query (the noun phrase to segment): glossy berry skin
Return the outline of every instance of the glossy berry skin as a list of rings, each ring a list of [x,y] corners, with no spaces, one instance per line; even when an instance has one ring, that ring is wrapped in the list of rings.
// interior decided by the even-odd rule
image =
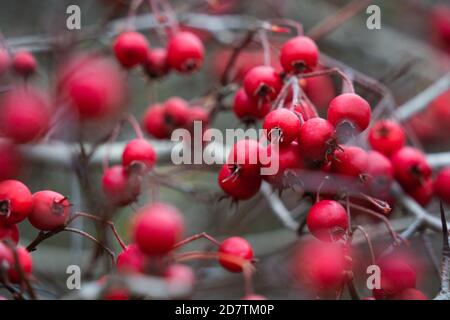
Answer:
[[[275,70],[275,69],[269,66],[257,66],[248,71],[244,79],[243,85],[245,90],[247,94],[252,100],[257,101],[271,101],[275,100],[280,91],[282,86],[282,82],[280,76]]]
[[[230,166],[236,166],[239,171],[239,175],[244,178],[251,178],[259,176],[260,172],[262,156],[263,156],[262,151],[263,149],[261,145],[257,140],[251,139],[245,139],[238,141],[234,144],[229,153],[227,160],[227,164]]]
[[[359,177],[363,174],[367,173],[368,163],[369,160],[366,151],[358,147],[352,146],[343,146],[342,149],[335,150],[334,158],[332,162],[332,168],[334,172],[344,175],[354,177]]]
[[[22,165],[22,158],[17,148],[14,144],[7,141],[0,141],[0,181],[11,179],[15,177],[20,173]]]
[[[417,149],[410,147],[403,147],[392,156],[391,161],[393,165],[395,173],[395,177],[397,181],[401,184],[403,188],[408,189],[413,189],[419,186],[431,176],[431,168],[428,163],[425,156],[422,152]]]
[[[166,123],[165,114],[165,106],[158,104],[149,106],[143,117],[143,127],[147,133],[151,135],[157,139],[166,139],[170,137],[170,130]]]
[[[243,271],[243,267],[239,260],[242,259],[249,261],[253,260],[253,250],[251,246],[248,241],[240,237],[231,237],[224,240],[221,244],[218,251],[219,255],[219,262],[222,266],[224,268],[231,272],[237,273]],[[233,258],[237,258],[238,261],[233,261]]]
[[[358,95],[353,93],[346,93],[340,95],[336,97],[330,102],[328,110],[328,121],[336,127],[346,121],[350,122],[354,126],[356,127],[356,130],[360,132],[365,130],[368,126],[370,122],[371,116],[371,109],[369,103],[364,99]]]
[[[428,205],[432,199],[434,194],[434,181],[430,178],[426,180],[420,185],[414,188],[410,189],[407,190],[408,195],[412,197],[419,204],[424,207]]]
[[[167,60],[169,67],[181,73],[189,73],[200,69],[204,60],[204,47],[202,42],[195,34],[185,31],[176,33],[169,41],[167,48]]]
[[[289,40],[282,46],[280,56],[280,61],[284,71],[288,73],[293,72],[299,72],[310,71],[316,67],[318,63],[319,57],[319,51],[317,46],[313,40],[307,37],[303,36],[298,36]]]
[[[381,271],[381,288],[378,293],[376,297],[377,299],[381,293],[381,295],[390,296],[398,294],[407,289],[415,288],[416,284],[416,280],[417,276],[415,271],[408,260],[401,255],[397,256],[388,256],[379,261],[378,265]]]
[[[120,34],[116,39],[114,43],[113,48],[115,55],[117,59],[122,65],[124,67],[128,69],[140,64],[142,64],[146,61],[149,49],[149,44],[146,38],[140,33],[133,31],[128,31]]]
[[[36,72],[37,66],[37,62],[35,58],[30,52],[26,51],[20,51],[16,53],[13,55],[12,66],[15,72],[20,75],[26,78],[30,76]]]
[[[133,202],[135,202],[140,193],[141,188],[140,183],[139,177],[120,165],[109,167],[103,174],[102,181],[102,188],[105,195],[107,199],[113,204],[117,206],[125,206]]]
[[[312,206],[307,216],[307,226],[311,233],[317,238],[323,241],[332,241],[341,237],[346,231],[349,225],[347,212],[343,206],[337,202],[332,200],[322,200]]]
[[[434,188],[435,191],[437,196],[442,200],[447,203],[450,203],[450,167],[448,167],[441,170],[440,170],[436,177]]]
[[[165,279],[170,283],[168,284],[174,284],[178,285],[182,284],[185,285],[190,286],[194,285],[195,281],[195,276],[194,272],[192,268],[186,265],[182,264],[171,264],[165,271],[163,275]]]
[[[135,139],[128,142],[123,152],[122,157],[122,165],[125,167],[135,164],[140,164],[144,166],[145,170],[149,170],[153,168],[156,162],[157,158],[156,152],[153,147],[150,143],[143,139]]]
[[[413,288],[409,288],[402,291],[402,292],[392,297],[391,300],[428,300],[428,299],[424,294],[424,293],[419,290]]]
[[[388,157],[403,147],[405,143],[405,133],[401,125],[394,121],[390,120],[380,120],[373,125],[369,132],[368,136],[368,140],[372,148]]]
[[[6,95],[3,100],[0,109],[0,123],[3,134],[12,140],[17,143],[26,143],[39,139],[48,130],[50,121],[50,112],[48,104],[46,100],[40,92],[31,88],[25,89],[17,89],[13,90]]]
[[[22,182],[15,180],[7,180],[0,182],[0,222],[7,224],[15,224],[20,222],[27,218],[27,216],[32,212],[33,202],[32,195],[30,191]]]
[[[24,276],[28,277],[31,274],[32,270],[33,263],[32,262],[32,258],[29,252],[24,247],[18,246],[16,248],[18,259],[19,264],[24,274]],[[21,279],[20,273],[17,272],[16,267],[17,269],[15,262],[13,257],[13,259],[12,265],[8,270],[8,277],[10,282],[15,283],[20,283]]]
[[[236,201],[239,200],[245,200],[249,199],[258,193],[261,186],[262,180],[259,175],[252,177],[244,177],[239,174],[233,175],[233,169],[230,165],[224,164],[221,169],[218,176],[218,183],[220,187],[225,193]]]
[[[180,239],[182,238],[184,230],[184,224],[183,217],[175,207],[162,203],[156,203],[143,208],[139,211],[133,226],[132,234],[135,242],[144,254],[150,256],[159,256],[167,254]]]
[[[147,75],[152,79],[158,79],[163,77],[169,73],[170,69],[167,60],[167,53],[166,49],[162,48],[154,48],[147,53],[147,57],[143,65],[144,70]]]
[[[263,128],[267,131],[268,140],[272,140],[272,136],[275,132],[279,138],[280,143],[287,145],[297,138],[298,132],[300,129],[301,125],[299,117],[293,112],[287,109],[282,108],[271,111],[266,117],[263,124]]]
[[[164,110],[164,118],[167,125],[172,128],[179,128],[184,126],[188,123],[190,114],[189,113],[189,108],[188,104],[184,99],[177,97],[173,97],[169,99],[164,103],[165,112]]]
[[[70,204],[66,197],[54,191],[45,190],[37,192],[33,195],[33,209],[28,216],[29,222],[37,229],[43,231],[52,231],[64,225],[70,213]]]
[[[19,241],[19,232],[18,228],[16,224],[6,224],[2,222],[0,222],[0,241],[6,241],[8,240],[13,242],[13,244],[17,245]]]
[[[117,256],[117,260],[116,265],[117,267],[117,271],[127,273],[141,273],[145,272],[145,268],[146,258],[144,254],[140,250],[136,244],[131,244]]]
[[[320,161],[324,160],[327,154],[333,153],[334,147],[334,128],[327,120],[320,118],[312,118],[303,123],[298,133],[298,142],[303,156],[309,160]]]
[[[244,88],[240,88],[237,92],[234,99],[233,108],[234,113],[237,117],[245,122],[250,122],[255,120],[262,119],[270,112],[271,107],[270,103],[263,102],[259,103],[249,98]]]

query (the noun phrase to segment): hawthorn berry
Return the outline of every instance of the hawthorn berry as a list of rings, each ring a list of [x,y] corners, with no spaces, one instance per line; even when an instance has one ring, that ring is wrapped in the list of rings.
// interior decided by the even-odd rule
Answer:
[[[48,104],[42,93],[31,87],[26,89],[15,89],[9,92],[3,99],[0,109],[0,125],[5,136],[17,143],[27,143],[35,140],[41,137],[48,130],[50,121],[50,109]]]
[[[337,128],[339,127],[343,127],[344,124],[348,123],[358,132],[364,131],[369,125],[371,117],[371,109],[369,103],[364,99],[358,95],[353,93],[345,93],[336,97],[330,102],[328,110],[328,121]]]
[[[314,161],[324,161],[327,155],[332,153],[336,147],[336,144],[334,132],[334,128],[327,120],[320,118],[312,118],[303,123],[298,133],[298,142],[302,154],[306,159]]]
[[[179,32],[172,36],[167,46],[167,61],[169,66],[181,73],[189,73],[200,69],[203,63],[204,57],[204,47],[202,41],[194,34],[187,31]]]
[[[12,61],[12,66],[15,72],[20,75],[26,78],[36,72],[37,66],[37,62],[35,58],[30,52],[22,50],[14,54]]]
[[[125,206],[135,201],[139,195],[141,190],[141,186],[140,179],[136,173],[131,170],[129,170],[120,165],[109,167],[103,174],[102,181],[102,189],[107,199],[113,204],[119,206]]]
[[[133,237],[136,244],[143,253],[149,256],[158,256],[167,254],[182,237],[184,229],[184,223],[183,218],[179,211],[175,207],[162,203],[157,203],[144,207],[139,211],[133,226]]]
[[[289,40],[282,46],[280,56],[280,61],[284,71],[288,73],[293,72],[299,72],[310,71],[316,67],[318,63],[319,57],[319,52],[318,48],[316,44],[311,38],[304,36],[298,36]]]
[[[148,77],[152,79],[158,79],[163,77],[169,73],[170,69],[169,65],[167,61],[167,50],[163,48],[155,48],[148,51],[147,57],[143,65],[144,70]]]
[[[104,293],[103,300],[114,301],[126,300],[130,300],[130,293],[127,289],[119,287],[111,287],[113,288],[108,288],[106,292]]]
[[[231,237],[226,239],[221,243],[218,251],[219,255],[219,262],[222,266],[224,268],[231,272],[235,272],[235,273],[243,271],[243,264],[241,260],[249,261],[250,262],[253,258],[253,250],[251,246],[248,241],[243,238],[239,237]]]
[[[6,180],[1,182],[0,183],[0,222],[8,224],[15,224],[24,220],[31,213],[33,206],[33,202],[32,195],[29,189],[22,182],[15,180]]]
[[[18,244],[19,240],[19,232],[18,228],[16,224],[5,224],[4,222],[0,222],[0,241],[10,240],[11,241],[16,245]]]
[[[434,188],[436,195],[446,203],[450,203],[450,167],[448,167],[441,170],[440,170],[437,176],[435,181]]]
[[[420,151],[412,147],[403,147],[392,156],[391,161],[394,168],[395,176],[396,180],[401,184],[403,188],[408,189],[413,189],[423,184],[431,175],[431,168],[428,163],[424,154]]]
[[[170,130],[166,124],[165,115],[165,109],[164,105],[157,104],[149,106],[143,117],[143,126],[147,133],[151,135],[157,139],[166,139],[170,137]]]
[[[132,31],[128,31],[120,34],[116,39],[114,43],[113,48],[115,55],[117,59],[122,65],[124,67],[128,69],[135,67],[137,65],[145,63],[148,56],[149,48],[149,44],[145,36],[138,32]]]
[[[375,151],[370,151],[367,153],[368,159],[368,163],[366,172],[367,174],[367,181],[371,189],[375,191],[386,190],[391,184],[394,178],[394,170],[392,164],[388,158],[379,152]]]
[[[12,262],[11,266],[8,270],[8,277],[10,282],[15,283],[21,283],[21,275],[17,270],[17,266],[21,269],[25,277],[27,277],[31,274],[32,270],[32,258],[29,252],[24,247],[18,246],[15,248],[17,255],[19,267],[16,263],[12,252],[11,254]]]
[[[234,100],[233,107],[233,111],[237,117],[245,122],[251,122],[260,119],[264,118],[270,111],[271,107],[270,103],[265,103],[259,104],[253,100],[249,98],[244,88],[240,88],[236,93]]]
[[[394,300],[428,300],[428,299],[422,291],[413,288],[409,288],[404,290],[398,294],[394,295],[391,299]]]
[[[128,142],[123,152],[122,157],[122,166],[127,167],[134,164],[140,164],[144,166],[145,170],[149,170],[153,168],[157,160],[157,156],[155,151],[153,147],[150,143],[143,139],[135,139]]]
[[[317,238],[323,241],[332,241],[342,237],[349,227],[348,215],[344,207],[336,201],[330,200],[321,200],[313,205],[310,209],[307,216],[307,226],[311,233]]]
[[[332,161],[332,170],[337,173],[348,176],[357,177],[363,177],[363,175],[367,173],[369,159],[366,151],[358,147],[354,146],[344,146],[339,149],[335,151],[333,160]]]
[[[4,141],[0,140],[0,181],[1,181],[13,178],[17,176],[21,170],[22,165],[22,158],[16,146],[8,141]]]
[[[118,272],[135,273],[143,273],[145,270],[146,258],[144,254],[140,251],[139,247],[135,244],[130,244],[118,255],[116,264]]]
[[[279,140],[280,143],[288,145],[297,138],[298,132],[301,126],[300,118],[293,112],[285,108],[281,108],[272,111],[266,116],[263,124],[263,128],[267,131],[268,140],[272,140],[276,136]]]
[[[169,99],[164,103],[164,119],[167,125],[171,128],[177,128],[185,126],[188,122],[190,116],[188,103],[184,99],[177,97],[173,97]]]
[[[401,125],[394,121],[390,120],[380,120],[373,125],[369,132],[368,136],[368,140],[372,148],[388,157],[403,147],[405,143],[405,133]]]
[[[224,192],[235,200],[245,200],[249,199],[255,195],[259,191],[261,186],[262,180],[260,175],[246,177],[236,172],[236,167],[231,165],[224,164],[219,172],[218,179],[218,183],[221,188]]]
[[[263,154],[262,153],[262,147],[260,143],[256,140],[252,139],[244,139],[236,142],[233,146],[230,151],[227,159],[227,163],[229,166],[233,166],[237,169],[237,173],[244,178],[252,178],[260,175],[261,162]]]
[[[248,71],[244,79],[243,85],[246,93],[249,97],[255,101],[258,101],[258,104],[262,104],[264,101],[272,101],[276,98],[280,91],[282,86],[282,82],[279,74],[275,70],[275,69],[269,66],[257,66]]]
[[[378,263],[381,271],[381,289],[376,290],[374,296],[378,299],[381,297],[392,296],[398,294],[407,289],[415,288],[417,275],[410,262],[404,255],[400,254],[401,255],[391,255],[383,257]]]
[[[28,217],[29,222],[37,229],[44,231],[51,231],[65,224],[70,212],[70,203],[66,197],[54,191],[44,190],[45,191],[40,191],[33,194],[33,208]]]

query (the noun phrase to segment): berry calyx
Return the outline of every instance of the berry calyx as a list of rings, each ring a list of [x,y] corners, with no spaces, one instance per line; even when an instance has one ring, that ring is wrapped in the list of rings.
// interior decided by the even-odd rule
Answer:
[[[33,202],[32,195],[29,189],[22,182],[15,180],[7,180],[0,182],[0,222],[7,224],[15,224],[24,220],[32,212]]]
[[[128,31],[120,34],[116,39],[114,43],[113,48],[117,60],[121,63],[123,67],[129,69],[137,65],[145,63],[148,55],[149,49],[149,44],[146,38],[140,33],[133,31]]]
[[[200,69],[203,63],[204,57],[204,47],[202,41],[194,34],[190,32],[184,31],[175,34],[169,41],[167,48],[167,61],[170,67],[181,73],[189,73]]]
[[[282,46],[280,56],[280,61],[283,68],[287,73],[294,72],[299,72],[310,71],[316,67],[318,63],[319,57],[319,52],[318,48],[316,44],[311,38],[304,36],[299,36],[289,40]]]
[[[153,168],[156,162],[157,158],[156,152],[151,144],[143,139],[134,139],[127,143],[122,155],[122,164],[125,168],[136,164],[138,165],[142,165],[145,171],[150,170]]]
[[[404,146],[405,142],[405,134],[403,129],[397,122],[390,120],[383,120],[376,122],[370,130],[368,136],[368,140],[372,148],[388,157],[389,157]]]
[[[450,203],[450,167],[448,167],[439,171],[439,172],[436,178],[434,186],[434,189],[438,197],[442,200],[447,203]]]
[[[102,189],[107,199],[113,204],[117,206],[125,206],[133,202],[135,202],[140,193],[141,188],[140,179],[132,170],[129,170],[120,165],[109,167],[103,174],[102,181]]]
[[[244,79],[244,88],[248,96],[255,101],[259,103],[266,101],[271,101],[275,100],[281,89],[282,85],[281,79],[279,75],[275,70],[275,69],[269,66],[257,66],[248,71]]]
[[[268,140],[272,141],[272,139],[278,139],[280,143],[287,145],[297,138],[298,132],[300,128],[301,124],[299,117],[293,112],[287,109],[282,108],[271,111],[265,118],[263,125],[263,129],[267,131]]]
[[[140,250],[145,254],[149,256],[158,256],[167,254],[182,237],[184,229],[184,223],[183,218],[179,211],[174,207],[163,203],[156,203],[143,208],[139,211],[133,226],[133,237]]]
[[[298,142],[303,156],[309,160],[314,161],[323,161],[328,154],[332,154],[337,145],[335,140],[334,129],[333,125],[325,119],[319,118],[312,118],[303,123],[298,133]]]
[[[364,99],[358,95],[353,93],[345,93],[336,97],[330,102],[328,110],[328,121],[337,128],[342,127],[346,124],[350,124],[351,128],[359,132],[364,131],[369,125],[371,117],[371,109],[369,103]],[[344,127],[343,129],[348,129]]]
[[[312,206],[307,216],[307,226],[311,233],[317,238],[323,241],[332,241],[341,238],[347,230],[349,226],[348,215],[344,207],[336,201],[330,200],[322,200]]]
[[[35,58],[30,52],[26,51],[20,51],[16,53],[13,55],[12,66],[15,72],[20,75],[26,78],[30,76],[36,72],[37,66],[37,62]]]
[[[248,241],[243,238],[239,237],[233,237],[223,240],[218,250],[219,254],[219,263],[226,269],[231,272],[235,272],[235,273],[243,271],[242,259],[249,261],[253,260],[253,250],[251,246]],[[233,261],[235,257],[236,261]]]
[[[66,197],[54,191],[45,190],[37,192],[33,195],[33,209],[27,218],[34,227],[42,231],[51,231],[65,224],[70,212],[70,204]]]

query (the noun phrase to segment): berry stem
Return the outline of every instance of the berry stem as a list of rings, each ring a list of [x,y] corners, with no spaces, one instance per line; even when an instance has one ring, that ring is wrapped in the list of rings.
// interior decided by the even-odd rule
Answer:
[[[187,238],[179,242],[173,246],[172,250],[174,250],[180,247],[187,245],[187,244],[199,239],[203,238],[208,240],[217,246],[220,246],[220,242],[216,240],[216,239],[204,232],[202,233],[200,233]]]
[[[75,233],[80,235],[90,240],[95,243],[100,247],[104,249],[110,256],[112,260],[113,263],[115,263],[115,256],[111,249],[110,249],[101,242],[94,237],[88,233],[84,231],[78,229],[66,227],[62,230],[65,231]]]
[[[134,29],[134,19],[140,6],[142,5],[143,1],[144,0],[135,0],[131,1],[129,8],[127,20],[127,30],[130,31]]]
[[[140,126],[139,123],[134,116],[130,114],[126,114],[125,116],[125,120],[131,125],[135,133],[135,134],[138,139],[144,139],[144,135]]]
[[[270,44],[267,35],[266,30],[262,29],[258,31],[258,33],[263,50],[263,53],[264,65],[269,66],[271,65],[271,59]]]
[[[374,266],[376,263],[376,257],[374,251],[373,245],[369,235],[365,229],[365,228],[360,225],[358,225],[355,227],[355,231],[357,230],[361,232],[367,243],[369,248],[369,250],[371,257],[371,261]]]
[[[340,69],[336,68],[330,68],[332,69],[328,69],[316,71],[308,73],[299,74],[298,77],[301,78],[307,78],[321,76],[335,74],[339,75],[346,84],[350,93],[354,93],[355,92],[353,84],[349,77],[342,71]]]
[[[112,131],[108,140],[106,143],[106,149],[103,160],[103,170],[104,172],[108,170],[109,166],[109,161],[111,152],[111,148],[112,144],[116,141],[120,133],[122,126],[122,121],[120,121],[114,128]]]

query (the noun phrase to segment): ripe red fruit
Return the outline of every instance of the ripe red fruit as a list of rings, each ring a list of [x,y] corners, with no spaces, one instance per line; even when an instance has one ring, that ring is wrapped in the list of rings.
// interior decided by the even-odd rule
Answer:
[[[437,174],[436,181],[434,184],[434,189],[438,197],[442,200],[448,203],[450,203],[450,167],[448,167],[443,169]]]
[[[116,264],[118,272],[137,273],[141,273],[145,272],[145,268],[146,258],[144,254],[140,250],[136,244],[131,244],[118,255]]]
[[[318,63],[319,57],[319,52],[318,48],[316,44],[313,40],[308,37],[304,36],[298,36],[289,40],[282,46],[280,56],[280,61],[283,68],[287,73],[294,72],[299,72],[310,71],[316,67]]]
[[[168,267],[164,273],[164,277],[169,283],[176,284],[181,284],[191,286],[195,283],[195,276],[194,272],[191,267],[188,266],[183,264],[173,264]]]
[[[420,185],[416,187],[411,189],[407,189],[407,193],[418,203],[422,206],[424,206],[424,207],[428,205],[432,199],[434,194],[434,183],[432,179],[428,178]]]
[[[234,99],[233,110],[237,117],[245,122],[251,122],[255,120],[264,118],[269,112],[271,108],[270,103],[259,103],[249,98],[249,97],[245,91],[244,88],[240,88],[237,92]]]
[[[263,165],[263,167],[270,167],[275,160],[278,164],[278,170],[275,174],[265,175],[261,176],[269,182],[276,185],[283,186],[290,184],[288,183],[284,183],[284,179],[286,171],[291,170],[298,170],[304,168],[304,161],[301,155],[300,149],[298,143],[294,141],[288,145],[283,145],[279,146],[277,153],[272,153],[272,145],[268,145],[267,149],[267,153],[271,160],[270,163]]]
[[[50,119],[50,112],[48,104],[46,100],[40,92],[31,88],[25,89],[17,89],[13,90],[6,95],[2,102],[0,120],[1,132],[8,137],[17,143],[28,143],[41,137],[48,130]]]
[[[24,247],[18,246],[16,249],[18,260],[19,265],[22,270],[24,274],[24,276],[28,277],[31,274],[32,270],[32,258],[29,252]],[[15,283],[20,283],[21,279],[21,276],[19,272],[16,271],[17,267],[15,261],[13,257],[13,253],[11,253],[12,262],[11,266],[8,270],[8,277],[10,282]]]
[[[384,295],[391,296],[400,293],[405,290],[411,288],[415,288],[416,284],[416,273],[408,260],[404,256],[400,255],[389,255],[391,256],[384,257],[378,264],[381,270],[381,288],[376,297],[377,299],[380,295]]]
[[[135,164],[140,164],[144,166],[147,171],[153,168],[156,162],[157,158],[156,152],[151,144],[143,139],[134,139],[127,143],[122,155],[122,165],[125,167]]]
[[[240,260],[243,259],[249,261],[253,260],[253,250],[251,246],[248,241],[240,237],[231,237],[224,240],[221,244],[218,251],[219,253],[219,262],[222,266],[224,268],[231,272],[235,272],[235,273],[243,271],[243,266]],[[236,261],[233,260],[236,259]]]
[[[424,294],[424,293],[419,290],[413,288],[409,288],[402,291],[402,292],[392,297],[392,300],[428,300],[428,299]]]
[[[260,175],[261,161],[263,156],[262,151],[263,149],[261,145],[257,140],[251,139],[244,139],[235,143],[231,149],[228,156],[227,161],[228,166],[235,166],[238,170],[239,175],[243,177],[251,178]]]
[[[124,67],[129,69],[139,64],[142,64],[146,61],[149,49],[149,44],[146,38],[140,33],[133,31],[128,31],[120,34],[116,39],[114,43],[113,48],[115,55],[117,59],[122,65]]]
[[[405,142],[405,134],[403,128],[397,122],[390,120],[380,120],[373,125],[369,132],[368,140],[372,148],[377,151],[389,157],[394,153],[399,150],[404,146]]]
[[[364,99],[358,95],[353,93],[345,93],[336,97],[330,102],[328,110],[328,121],[336,127],[344,124],[344,122],[349,122],[359,132],[364,131],[369,125],[371,117],[371,109],[369,103]]]
[[[169,41],[167,48],[167,61],[170,67],[182,73],[188,73],[200,69],[203,63],[204,57],[204,47],[202,42],[195,34],[185,31],[187,32],[177,32]]]
[[[11,143],[6,141],[0,140],[0,181],[13,178],[17,176],[20,172],[21,168],[22,159],[20,154],[15,145]]]
[[[19,240],[19,232],[18,228],[16,224],[5,224],[4,222],[0,222],[0,241],[4,241],[7,240],[11,241],[16,245],[18,244]]]
[[[368,164],[366,172],[368,181],[367,182],[373,192],[377,193],[379,191],[386,190],[391,184],[393,180],[394,176],[394,170],[392,165],[389,159],[382,154],[376,151],[370,151],[367,153],[368,157]]]
[[[44,191],[36,192],[33,196],[33,209],[28,216],[30,223],[36,228],[42,231],[51,231],[63,225],[66,221],[70,212],[70,204],[66,197],[56,192],[46,190]]]
[[[275,69],[269,66],[259,66],[255,67],[248,71],[244,79],[244,88],[248,96],[255,101],[272,101],[276,98],[280,91],[282,86],[282,82],[280,76],[275,70]]]
[[[310,120],[308,119],[316,118],[318,117],[316,113],[310,103],[304,100],[302,100],[293,105],[293,111],[298,115],[305,121]]]
[[[157,79],[162,77],[168,74],[170,68],[167,61],[167,53],[166,49],[162,48],[154,48],[148,52],[147,57],[143,65],[144,70],[147,75],[152,79]]]
[[[35,58],[30,52],[26,51],[20,51],[16,53],[15,53],[13,57],[12,65],[15,72],[20,75],[24,77],[28,77],[34,73],[36,72],[37,67],[37,63]]]
[[[167,125],[171,128],[179,128],[185,126],[189,120],[189,108],[188,104],[184,99],[177,97],[172,97],[163,104],[165,109],[164,114],[164,119]]]
[[[406,189],[412,189],[417,187],[423,184],[431,175],[431,168],[428,163],[424,154],[420,151],[412,147],[404,147],[401,149],[392,156],[391,161],[393,165],[395,173],[395,177],[398,182]]]
[[[332,241],[342,237],[349,227],[348,215],[344,207],[336,201],[330,200],[322,200],[312,206],[307,216],[307,227],[314,236],[323,241]]]
[[[259,190],[261,186],[262,181],[261,176],[258,175],[253,177],[249,176],[243,176],[240,174],[234,174],[235,168],[229,165],[224,164],[221,169],[218,176],[218,181],[219,185],[224,192],[235,200],[245,200],[249,199],[255,195]]]
[[[0,48],[0,76],[3,76],[8,70],[10,66],[11,61],[10,56],[7,50]]]
[[[366,151],[358,147],[354,146],[343,146],[342,148],[335,151],[334,157],[332,163],[332,167],[333,171],[339,174],[355,177],[359,177],[362,175],[367,173],[368,163],[368,155]]]
[[[119,206],[125,206],[135,201],[139,195],[141,187],[139,177],[133,172],[128,170],[122,166],[119,165],[108,168],[103,174],[102,181],[102,188],[105,195],[108,200],[113,204]]]
[[[78,116],[83,120],[88,120],[108,118],[117,114],[122,108],[126,93],[126,83],[123,74],[114,62],[108,59],[98,56],[82,56],[74,59],[66,64],[59,76],[58,87],[58,91],[61,95],[73,109]]]
[[[165,109],[163,105],[158,104],[149,106],[144,116],[143,121],[143,126],[147,133],[151,135],[157,139],[166,139],[170,137],[170,130],[166,124],[165,113]]]
[[[133,237],[140,250],[145,254],[151,256],[166,255],[182,237],[184,229],[184,224],[183,217],[175,207],[162,203],[156,203],[143,208],[139,211],[133,226]]]
[[[320,161],[325,160],[326,155],[332,153],[336,146],[334,132],[334,128],[328,121],[321,118],[312,118],[303,123],[298,133],[298,141],[303,156],[309,160]]]
[[[30,213],[32,209],[33,205],[32,195],[30,191],[24,184],[19,181],[15,180],[6,180],[0,183],[0,222],[8,224],[15,224],[24,220]]]
[[[263,125],[263,129],[267,130],[267,136],[270,141],[274,136],[279,137],[280,143],[287,145],[297,138],[298,132],[300,128],[301,124],[299,117],[293,112],[287,109],[282,108],[271,111],[265,118]]]
[[[208,126],[209,122],[209,112],[203,107],[199,106],[195,106],[188,109],[189,111],[188,127],[189,129],[193,129],[194,122],[202,122],[203,130]]]

